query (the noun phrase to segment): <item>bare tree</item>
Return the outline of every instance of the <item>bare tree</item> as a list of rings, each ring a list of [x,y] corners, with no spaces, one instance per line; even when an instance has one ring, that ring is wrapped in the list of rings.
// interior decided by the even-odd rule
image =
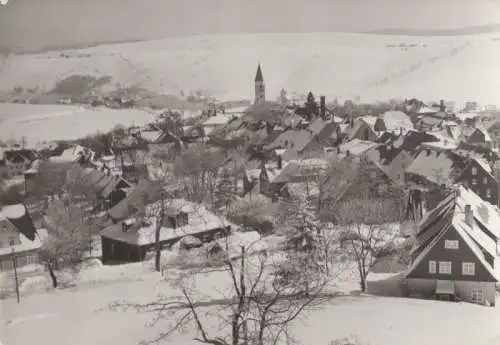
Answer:
[[[187,192],[188,199],[195,201],[207,201],[213,205],[216,182],[220,167],[223,163],[225,158],[222,152],[216,149],[210,148],[204,145],[191,145],[188,149],[183,152],[175,159],[174,168],[174,173],[182,182]]]
[[[58,282],[55,272],[59,267],[60,264],[67,266],[75,265],[80,262],[84,253],[90,249],[91,243],[91,236],[88,230],[89,226],[89,219],[78,205],[71,203],[69,199],[63,200],[55,200],[50,203],[46,213],[45,222],[48,232],[48,236],[44,241],[41,250],[41,259],[46,265],[53,283],[54,288],[58,287]]]
[[[241,246],[239,257],[233,261],[228,254],[229,250],[226,240],[226,251],[219,258],[219,270],[227,273],[229,292],[223,292],[222,298],[209,302],[199,302],[195,300],[200,291],[190,287],[189,279],[195,279],[196,275],[205,271],[190,271],[180,276],[175,284],[183,294],[181,298],[161,298],[151,303],[141,304],[130,302],[118,302],[111,305],[114,310],[132,309],[143,312],[158,312],[154,322],[164,322],[168,324],[167,330],[145,344],[157,343],[168,338],[175,332],[191,327],[198,333],[194,340],[205,344],[224,345],[255,344],[259,345],[276,344],[286,337],[290,336],[289,327],[306,311],[320,306],[328,296],[323,291],[328,278],[315,268],[314,261],[303,255],[290,255],[284,260],[263,252],[251,255],[253,245]],[[214,316],[201,307],[220,306],[216,315],[221,318],[221,330],[216,334],[211,334],[204,322],[205,317]],[[305,270],[307,264],[310,269]]]
[[[343,228],[340,234],[339,242],[345,247],[357,265],[360,281],[361,291],[366,292],[366,280],[368,275],[376,263],[382,258],[392,254],[397,250],[397,240],[399,237],[399,229],[392,228],[394,222],[399,222],[399,215],[395,213],[391,202],[365,196],[361,197],[352,198],[340,204],[336,213],[336,217],[339,225]]]

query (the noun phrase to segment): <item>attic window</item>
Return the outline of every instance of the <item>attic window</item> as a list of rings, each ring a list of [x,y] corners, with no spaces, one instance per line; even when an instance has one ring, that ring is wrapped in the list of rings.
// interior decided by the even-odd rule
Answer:
[[[445,245],[444,243],[445,249],[457,249],[459,248],[459,244],[458,240],[445,240]]]
[[[14,246],[15,244],[15,237],[11,236],[9,236],[9,246]]]
[[[472,175],[475,176],[477,175],[477,167],[472,167]]]

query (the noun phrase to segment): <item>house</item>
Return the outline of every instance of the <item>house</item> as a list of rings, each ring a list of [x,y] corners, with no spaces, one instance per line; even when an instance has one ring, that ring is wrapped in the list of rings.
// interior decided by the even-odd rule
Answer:
[[[365,156],[372,150],[373,150],[381,145],[375,142],[356,139],[343,143],[338,146],[336,152],[335,156],[335,150],[332,151],[334,157],[339,158],[349,156],[360,157]]]
[[[498,280],[498,246],[500,218],[500,212],[497,207],[483,201],[474,193],[465,187],[460,186],[422,219],[416,238],[416,243],[411,253],[411,264],[405,274],[403,285],[407,295],[419,296],[444,300],[460,300],[478,304],[494,306],[496,292],[495,285]]]
[[[318,180],[321,175],[327,168],[328,162],[323,159],[311,158],[308,159],[288,161],[283,164],[278,164],[277,169],[273,169],[270,165],[263,166],[260,178],[260,192],[269,197],[274,197],[278,196],[286,198],[302,197],[306,196],[311,197],[317,196],[319,191],[318,186]]]
[[[224,237],[231,233],[231,224],[208,210],[204,206],[192,203],[182,199],[172,199],[166,202],[164,210],[165,217],[160,229],[160,237],[159,241],[162,248],[168,248],[186,236],[192,236],[204,242],[209,242],[219,237]],[[144,260],[148,252],[154,249],[156,245],[155,238],[158,218],[146,216],[152,212],[145,211],[145,216],[136,214],[132,217],[111,225],[101,231],[102,251],[102,257],[103,263],[136,262]],[[157,204],[148,206],[148,208],[162,207]]]
[[[498,205],[499,200],[498,195],[498,183],[493,174],[493,170],[489,163],[483,159],[478,157],[473,157],[467,160],[469,161],[455,180],[458,183],[463,184],[484,200],[494,205]]]
[[[499,153],[492,149],[480,146],[463,143],[460,143],[454,151],[454,152],[462,156],[467,157],[476,156],[474,157],[479,157],[491,163],[500,160]]]
[[[459,139],[458,139],[460,143],[464,143],[486,147],[493,148],[493,143],[491,138],[487,130],[477,127],[466,126],[462,126],[460,134]]]
[[[408,115],[401,111],[387,111],[380,116],[376,121],[383,122],[383,125],[378,123],[377,129],[381,128],[385,128],[385,131],[392,132],[401,132],[402,130],[403,134],[412,129],[413,129],[413,123]]]
[[[417,155],[412,163],[408,167],[405,172],[405,183],[412,185],[417,185],[429,189],[439,188],[443,185],[446,186],[450,186],[454,183],[456,179],[461,173],[466,164],[466,159],[455,154],[449,151],[444,151],[434,150],[426,148],[421,150]]]
[[[96,195],[97,200],[97,204],[93,206],[103,209],[107,209],[115,205],[125,198],[126,194],[124,190],[130,188],[131,184],[120,176],[112,175],[109,171],[104,169],[86,168],[76,164],[68,172],[68,181],[71,183],[80,184],[83,188],[87,189]]]
[[[364,118],[362,117],[355,119],[350,119],[347,124],[343,124],[340,129],[342,137],[344,141],[350,141],[356,139],[367,141],[375,141],[378,137],[374,130],[375,123],[373,123],[373,126],[368,122],[362,119]]]
[[[393,182],[402,186],[405,182],[405,171],[413,162],[418,152],[419,147],[424,143],[439,141],[436,137],[429,133],[420,132],[415,130],[410,130],[404,134],[396,133],[396,134],[387,132],[377,140],[378,145],[371,148],[366,154],[370,160],[377,162]]]
[[[63,151],[60,155],[56,156],[51,156],[49,160],[50,164],[54,166],[61,166],[60,170],[65,170],[76,162],[82,164],[86,162],[93,161],[95,154],[93,151],[85,147],[78,145],[73,145]]]
[[[29,150],[5,150],[3,153],[3,164],[1,164],[5,166],[4,174],[9,178],[16,176],[23,175],[24,171],[28,169],[31,164],[37,157],[35,153]]]
[[[37,235],[32,242],[2,213],[3,209],[0,213],[0,271],[8,271],[13,269],[13,258],[15,258],[17,267],[22,267],[28,265],[34,265],[39,263],[39,251],[42,245],[42,241],[47,235],[47,231],[44,229],[37,229]]]
[[[443,128],[445,121],[444,119],[437,117],[436,117],[429,115],[420,115],[414,120],[415,124],[414,127],[419,130],[422,131],[432,131]]]
[[[332,137],[336,132],[337,125],[331,120],[327,120],[321,117],[317,117],[305,128],[301,128],[299,127],[287,130],[278,135],[273,141],[263,146],[264,151],[279,149],[285,149],[282,155],[282,160],[296,160],[302,158],[308,153],[314,152],[322,149],[322,147],[331,145]],[[268,135],[272,135],[274,139],[274,135],[271,131]]]

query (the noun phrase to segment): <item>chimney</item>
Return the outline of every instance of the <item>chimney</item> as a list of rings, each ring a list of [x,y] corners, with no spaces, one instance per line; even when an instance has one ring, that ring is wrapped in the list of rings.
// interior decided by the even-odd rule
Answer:
[[[442,98],[440,101],[440,111],[443,112],[446,110],[445,103],[444,105],[444,101]]]
[[[469,226],[473,226],[473,212],[470,204],[466,204],[468,205],[465,205],[465,221]]]
[[[326,100],[325,96],[320,96],[320,115],[323,120],[327,119],[326,118]]]

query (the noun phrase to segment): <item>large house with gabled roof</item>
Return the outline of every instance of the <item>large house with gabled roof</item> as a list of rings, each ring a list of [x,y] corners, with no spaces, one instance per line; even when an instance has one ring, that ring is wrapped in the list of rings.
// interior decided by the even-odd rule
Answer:
[[[446,300],[460,300],[485,305],[495,305],[496,286],[500,266],[498,245],[500,237],[500,209],[484,201],[469,189],[463,186],[455,187],[449,195],[422,219],[416,238],[416,242],[411,254],[411,264],[405,275],[403,282],[407,294],[424,297],[433,297]]]

